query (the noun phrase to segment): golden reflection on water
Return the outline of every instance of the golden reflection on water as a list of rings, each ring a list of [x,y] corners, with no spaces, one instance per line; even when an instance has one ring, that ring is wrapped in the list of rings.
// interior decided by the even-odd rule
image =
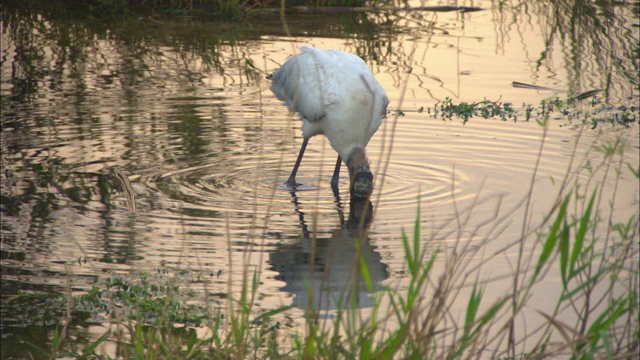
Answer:
[[[15,100],[3,115],[2,147],[3,173],[16,175],[3,179],[2,196],[29,199],[2,217],[3,252],[24,254],[24,261],[3,260],[3,279],[21,286],[63,285],[71,273],[75,288],[82,292],[106,275],[165,270],[170,277],[187,270],[187,286],[202,292],[238,295],[245,271],[258,271],[260,286],[260,310],[293,303],[304,308],[305,270],[313,253],[314,275],[322,280],[330,267],[332,287],[349,277],[354,250],[351,230],[341,218],[352,214],[347,197],[335,200],[329,184],[335,154],[322,137],[312,138],[298,175],[303,185],[294,202],[283,184],[301,141],[298,120],[271,94],[264,78],[304,45],[345,50],[364,56],[391,99],[390,110],[404,110],[403,117],[390,114],[368,148],[378,185],[373,202],[374,217],[363,245],[377,282],[402,290],[408,285],[400,233],[412,229],[420,199],[423,245],[431,253],[439,249],[445,253],[462,243],[470,249],[467,267],[475,279],[476,266],[484,265],[477,276],[496,294],[512,285],[499,280],[511,274],[523,220],[532,230],[555,200],[564,174],[588,181],[590,165],[602,162],[602,154],[592,148],[619,135],[626,141],[623,162],[639,164],[638,124],[626,129],[604,125],[595,131],[560,121],[550,123],[534,179],[533,175],[544,130],[535,122],[472,119],[464,125],[458,120],[444,121],[418,108],[432,108],[447,97],[467,103],[487,99],[537,105],[542,99],[603,87],[593,49],[587,46],[588,72],[576,74],[567,64],[566,50],[555,42],[550,50],[543,45],[551,35],[540,30],[548,19],[535,15],[513,22],[504,14],[490,10],[464,14],[455,12],[420,15],[416,20],[400,11],[400,26],[375,38],[306,35],[293,30],[297,37],[269,34],[242,44],[218,43],[216,64],[207,63],[194,51],[183,51],[168,44],[155,47],[140,39],[128,46],[115,37],[99,37],[84,49],[90,56],[87,61],[50,69],[62,56],[53,45],[43,50],[43,73],[64,74],[52,91],[43,86],[23,101]],[[638,179],[624,173],[618,179],[613,220],[625,220],[638,209]],[[11,62],[18,46],[6,32],[2,33],[3,53],[8,55],[2,67],[3,97],[12,95]],[[106,175],[114,171],[127,176],[136,194],[136,212],[131,212],[130,198]],[[624,103],[628,84],[620,81],[607,95]],[[511,87],[513,80],[559,90],[541,91]],[[533,179],[533,200],[526,220],[523,203]],[[602,197],[613,196],[614,175],[603,180],[599,172],[594,179],[610,184]],[[33,186],[49,174],[39,169],[50,169],[56,180]],[[434,278],[444,270],[446,255],[437,261]],[[463,314],[466,300],[454,303],[454,311]],[[535,304],[545,307],[545,294],[535,294]],[[54,207],[40,206],[50,193]],[[293,308],[294,319],[300,319],[303,310]],[[340,186],[345,193],[348,180],[342,177]],[[491,9],[491,1],[479,2],[479,6]],[[370,304],[369,294],[363,294],[362,304]],[[541,319],[529,315],[527,321],[534,324]],[[468,299],[466,287],[459,298]],[[56,84],[50,77],[40,82]],[[36,39],[46,35],[33,31]]]

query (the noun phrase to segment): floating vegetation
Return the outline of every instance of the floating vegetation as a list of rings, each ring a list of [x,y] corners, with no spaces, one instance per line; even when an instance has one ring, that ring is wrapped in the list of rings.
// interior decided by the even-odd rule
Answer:
[[[471,117],[478,116],[484,118],[499,118],[504,121],[509,120],[517,121],[517,112],[511,103],[504,103],[499,100],[495,101],[484,100],[479,102],[470,103],[462,102],[458,104],[454,104],[452,99],[447,97],[442,103],[434,108],[434,118],[439,116],[444,120],[451,120],[454,118],[461,118],[465,124]]]
[[[156,325],[161,318],[174,323],[178,323],[188,326],[198,326],[208,319],[209,310],[201,305],[192,305],[186,300],[192,298],[191,294],[187,293],[168,279],[161,275],[153,277],[143,272],[136,277],[107,277],[102,285],[94,285],[88,293],[74,298],[74,311],[92,314],[98,323],[106,318],[115,316],[119,318],[136,319],[148,325]]]
[[[563,100],[558,97],[541,101],[537,106],[524,103],[519,107],[515,107],[511,102],[504,102],[500,99],[493,101],[486,99],[482,101],[469,103],[465,102],[455,103],[451,98],[447,97],[440,103],[432,108],[421,108],[411,112],[423,113],[425,112],[435,118],[446,120],[462,119],[464,125],[473,117],[478,117],[486,119],[492,118],[504,121],[528,121],[533,120],[542,121],[547,119],[565,121],[569,124],[576,122],[591,124],[592,129],[601,124],[621,125],[627,127],[640,121],[640,107],[634,106],[629,107],[625,106],[613,107],[603,103],[596,95],[601,91],[591,90]],[[409,110],[397,111],[399,116],[404,116]]]

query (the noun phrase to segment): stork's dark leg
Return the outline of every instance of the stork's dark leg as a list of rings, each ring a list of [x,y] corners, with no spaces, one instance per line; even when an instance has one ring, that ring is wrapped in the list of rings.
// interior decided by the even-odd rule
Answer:
[[[295,188],[297,184],[295,180],[295,177],[305,151],[309,140],[308,138],[304,138],[303,142],[301,146],[299,154],[293,169],[288,179],[285,184],[291,189],[295,189]]]
[[[340,155],[338,155],[333,175],[331,179],[331,185],[334,192],[334,193],[338,192],[339,179],[339,175],[342,162]]]

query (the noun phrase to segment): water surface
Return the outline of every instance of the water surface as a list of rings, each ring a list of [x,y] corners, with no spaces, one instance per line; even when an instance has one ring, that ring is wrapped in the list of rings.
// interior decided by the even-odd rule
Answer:
[[[238,25],[195,20],[140,19],[118,23],[72,21],[48,12],[8,6],[2,18],[2,305],[3,358],[18,341],[36,336],[23,330],[56,321],[32,314],[34,306],[5,306],[10,296],[23,292],[82,294],[107,276],[162,272],[195,289],[217,294],[239,291],[246,270],[257,271],[260,283],[259,310],[292,304],[304,309],[309,278],[328,278],[324,287],[341,288],[350,272],[355,249],[353,225],[366,216],[369,230],[363,250],[376,283],[403,287],[405,261],[400,238],[402,228],[411,231],[420,204],[425,247],[444,250],[462,242],[479,248],[475,260],[487,263],[479,278],[492,279],[510,273],[516,250],[511,244],[521,237],[524,215],[532,227],[546,214],[559,191],[558,182],[568,173],[588,181],[590,174],[581,170],[604,159],[594,147],[620,137],[626,143],[622,162],[638,166],[639,126],[601,125],[594,130],[566,120],[551,121],[547,131],[535,121],[472,118],[465,125],[460,119],[444,120],[428,112],[448,97],[456,102],[495,101],[538,105],[540,100],[602,88],[601,99],[614,108],[638,106],[637,58],[629,54],[638,37],[638,17],[629,6],[615,6],[608,39],[598,32],[572,44],[559,33],[549,32],[551,20],[561,29],[566,25],[535,6],[526,15],[518,8],[498,10],[491,1],[479,1],[479,12],[416,12],[292,15],[286,32],[279,17],[251,18]],[[300,123],[273,95],[265,78],[303,45],[345,50],[363,56],[391,99],[388,117],[367,148],[377,183],[371,204],[350,204],[347,177],[340,178],[341,195],[335,198],[329,183],[336,154],[321,136],[312,139],[296,179],[304,185],[293,195],[283,186],[301,145]],[[638,179],[623,171],[619,177],[592,175],[615,194],[614,220],[627,219],[638,210]],[[535,90],[511,87],[514,80],[555,90]],[[525,213],[522,203],[534,181],[531,212]],[[360,300],[362,308],[371,305],[366,291]],[[290,315],[300,320],[303,311],[295,307]],[[511,285],[495,281],[496,292]],[[495,221],[510,213],[509,221]]]

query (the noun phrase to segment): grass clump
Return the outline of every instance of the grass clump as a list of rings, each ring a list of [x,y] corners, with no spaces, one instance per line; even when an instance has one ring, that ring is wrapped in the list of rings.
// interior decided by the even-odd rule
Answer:
[[[603,158],[598,165],[585,159],[575,168],[568,168],[564,179],[558,183],[558,193],[545,217],[532,227],[528,211],[534,192],[534,173],[530,191],[523,203],[522,233],[509,244],[493,242],[507,223],[515,220],[515,209],[510,209],[503,216],[498,208],[493,218],[478,225],[470,221],[481,199],[475,199],[470,207],[460,210],[454,200],[455,215],[448,224],[432,225],[428,238],[422,232],[423,222],[419,207],[412,235],[402,232],[405,268],[392,283],[374,285],[363,257],[355,258],[353,269],[374,295],[371,309],[361,309],[353,302],[346,300],[330,312],[310,306],[302,311],[286,306],[267,311],[257,309],[258,273],[246,271],[239,295],[201,301],[205,306],[188,308],[179,287],[153,284],[155,278],[143,274],[132,281],[113,279],[74,300],[80,307],[101,309],[103,313],[115,314],[115,307],[127,311],[111,317],[112,327],[92,343],[74,353],[78,357],[161,359],[178,358],[200,359],[293,358],[460,359],[474,358],[535,359],[559,357],[575,359],[608,358],[630,359],[638,357],[640,344],[638,248],[639,213],[615,215],[616,188],[611,195],[604,188],[605,178],[612,176],[638,176],[640,169],[624,160],[625,145],[620,140],[593,147]],[[485,268],[491,261],[500,260],[505,253],[511,253],[509,272],[496,279],[485,280]],[[55,329],[51,351],[37,350],[52,357],[64,353],[64,342],[73,342],[63,331]],[[303,312],[304,329],[295,329],[282,320],[292,311]],[[115,342],[117,351],[107,354],[100,350],[104,342]],[[541,294],[547,294],[544,308],[534,301]],[[466,304],[465,311],[455,310],[455,304]],[[528,327],[524,317],[534,321],[536,327]],[[357,299],[347,293],[344,299]],[[466,234],[474,234],[471,242]],[[357,286],[347,292],[359,291]],[[352,240],[358,243],[366,237]]]

